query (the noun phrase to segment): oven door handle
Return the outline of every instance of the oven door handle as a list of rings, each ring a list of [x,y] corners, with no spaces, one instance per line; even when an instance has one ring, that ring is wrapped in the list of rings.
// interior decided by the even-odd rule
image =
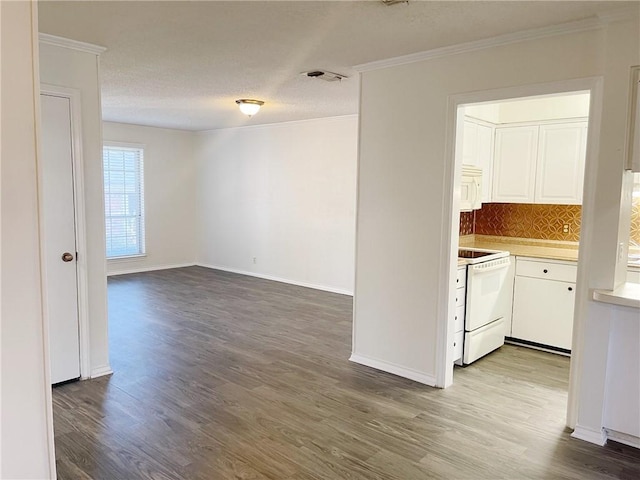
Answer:
[[[473,265],[470,265],[470,270],[474,273],[479,274],[493,271],[501,269],[507,269],[511,263],[508,257],[507,258],[495,261],[486,262]]]

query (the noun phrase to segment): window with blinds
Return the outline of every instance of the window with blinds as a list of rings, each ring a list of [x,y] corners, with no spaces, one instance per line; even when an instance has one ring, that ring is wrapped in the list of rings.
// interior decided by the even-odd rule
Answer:
[[[106,258],[114,258],[141,255],[145,254],[143,167],[143,147],[135,147],[105,144],[103,150],[104,180],[106,231]]]

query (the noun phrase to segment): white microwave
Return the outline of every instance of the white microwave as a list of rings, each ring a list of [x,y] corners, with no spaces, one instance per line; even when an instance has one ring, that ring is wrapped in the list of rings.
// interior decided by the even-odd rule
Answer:
[[[482,208],[482,169],[480,168],[467,165],[462,165],[462,171],[461,190],[460,211],[466,212]]]

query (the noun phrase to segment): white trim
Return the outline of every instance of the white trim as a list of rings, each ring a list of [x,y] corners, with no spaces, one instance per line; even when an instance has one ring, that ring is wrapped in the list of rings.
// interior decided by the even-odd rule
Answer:
[[[436,385],[436,378],[431,375],[408,368],[389,362],[375,359],[362,355],[353,353],[349,359],[349,361],[389,373],[405,378],[430,386],[435,387]]]
[[[481,119],[465,113],[464,118],[464,120],[475,124],[492,128],[496,129],[495,128],[501,125],[510,125],[508,124],[495,123],[485,120]]]
[[[49,335],[50,327],[47,304],[46,275],[44,256],[45,243],[42,213],[43,209],[41,189],[42,185],[42,161],[41,108],[40,97],[41,91],[39,62],[38,13],[37,2],[30,2],[31,18],[31,56],[32,70],[35,144],[36,154],[36,178],[37,186],[36,190],[37,202],[39,257],[40,273],[42,336],[44,391],[45,404],[46,439],[48,459],[48,467],[50,478],[57,478],[55,451],[55,439],[53,413],[53,404],[51,382]]]
[[[640,136],[640,99],[637,97],[640,96],[640,66],[632,66],[630,73],[630,80],[629,103],[626,134],[626,143],[627,147],[625,153],[626,157],[625,166],[625,170],[640,171],[640,162],[636,161],[638,164],[634,166],[634,156],[640,160],[640,152],[634,151],[640,148],[640,138],[635,138]]]
[[[151,266],[145,266],[134,268],[119,270],[112,271],[107,273],[107,276],[114,276],[155,271],[165,270],[179,268],[191,267],[197,265],[194,263],[183,263],[179,264],[171,264]]]
[[[578,439],[601,446],[605,445],[607,441],[607,435],[604,429],[596,430],[591,429],[577,424],[574,431],[571,435],[571,437]]]
[[[104,53],[108,48],[101,46],[79,41],[57,36],[44,33],[39,33],[39,42],[45,44],[66,48],[97,55]]]
[[[108,365],[104,365],[102,366],[96,367],[91,370],[90,378],[93,379],[103,376],[112,374],[114,373],[110,366]]]
[[[586,267],[588,261],[585,249],[592,244],[591,239],[597,226],[593,213],[595,209],[596,193],[596,182],[598,174],[599,152],[603,96],[603,77],[594,77],[591,81],[591,91],[583,188],[582,216],[577,268],[576,291],[572,339],[572,351],[570,363],[570,374],[567,405],[567,419],[566,423],[569,428],[573,428],[577,425],[580,392],[581,388],[580,383],[582,377],[584,360],[584,333],[587,314],[587,307],[590,297]],[[586,196],[585,192],[592,192]]]
[[[223,127],[204,130],[192,131],[196,135],[204,135],[221,130],[252,129],[285,126],[295,124],[303,124],[321,121],[335,121],[350,118],[357,117],[358,113],[350,114],[315,118],[299,120],[295,120],[280,122],[267,123],[252,125],[248,125],[229,127]],[[168,127],[158,127],[148,126],[151,128],[161,128],[168,129]],[[118,122],[109,122],[113,124]]]
[[[595,17],[582,20],[521,31],[498,36],[434,49],[358,65],[352,67],[359,72],[365,72],[418,62],[458,54],[533,40],[602,28],[607,24],[606,20]]]
[[[124,142],[104,140],[103,138],[103,147],[111,147],[123,149],[140,150],[144,150],[146,146],[145,144],[138,143]]]
[[[356,172],[356,188],[355,211],[354,246],[354,253],[353,262],[354,260],[353,280],[354,296],[352,304],[352,354],[356,353],[357,324],[356,320],[357,302],[356,296],[358,281],[357,267],[358,263],[358,242],[359,236],[358,232],[360,205],[360,194],[361,164],[360,157],[362,132],[361,123],[361,116],[358,112],[357,139]],[[358,104],[362,106],[362,75],[358,75]]]
[[[579,123],[588,122],[588,117],[572,117],[567,118],[563,118],[531,121],[515,122],[493,124],[496,129],[502,128],[506,128],[526,126],[558,125],[560,124]]]
[[[443,221],[446,227],[442,229],[441,238],[442,251],[438,258],[438,265],[439,277],[444,280],[439,282],[436,309],[437,322],[436,327],[436,371],[437,387],[446,388],[453,384],[453,341],[454,337],[453,324],[450,320],[456,308],[454,290],[456,286],[454,279],[457,279],[457,252],[459,245],[459,216],[452,213],[460,211],[460,196],[455,193],[460,192],[461,174],[463,161],[461,151],[461,137],[456,134],[464,128],[464,118],[462,114],[461,103],[454,97],[449,97],[445,122],[446,126],[445,141],[445,158],[451,159],[444,168],[443,175],[444,198],[443,207]]]
[[[597,159],[599,132],[601,120],[602,84],[601,76],[495,89],[454,95],[449,97],[446,124],[446,137],[445,153],[448,160],[446,164],[443,179],[447,197],[443,207],[443,218],[452,223],[457,200],[454,196],[455,172],[462,159],[455,159],[456,123],[455,118],[460,105],[564,92],[587,91],[591,94],[585,181],[584,186],[591,192],[597,171]],[[452,251],[458,244],[457,233],[454,228],[443,228],[442,248],[437,257],[441,259],[439,269],[441,278],[446,279],[439,291],[438,303],[436,367],[436,376],[439,386],[446,386],[446,380],[452,374],[453,363],[448,361],[449,349],[441,346],[449,344],[449,303],[452,296],[448,293],[457,286],[452,281],[452,275],[457,266],[453,262],[447,263],[456,254]],[[585,254],[581,250],[578,260],[578,273],[571,361],[571,377],[567,410],[567,426],[574,427],[577,416],[579,385],[579,380],[582,370],[582,341],[584,317],[581,308],[588,293],[583,265]],[[583,215],[593,208],[593,196],[583,204]],[[579,242],[582,250],[587,242]],[[589,225],[583,224],[588,232]]]
[[[620,443],[640,449],[640,437],[639,437],[614,430],[605,428],[605,432],[608,440],[614,441]]]
[[[69,99],[70,104],[73,170],[74,206],[74,210],[76,233],[76,246],[77,256],[76,261],[78,305],[79,338],[80,350],[80,374],[83,379],[88,378],[90,374],[90,339],[88,279],[88,266],[87,262],[88,250],[86,235],[86,218],[84,176],[84,164],[82,146],[82,131],[81,92],[76,89],[45,84],[41,84],[41,94],[55,96]]]
[[[299,281],[271,275],[252,272],[242,270],[224,266],[207,264],[196,262],[195,266],[198,266],[233,273],[284,283],[309,288],[344,295],[353,296],[353,292],[345,289],[323,285]]]
[[[106,258],[107,262],[107,265],[120,263],[128,261],[133,261],[146,258],[148,253],[142,253],[140,254],[136,254],[119,256],[109,257]]]

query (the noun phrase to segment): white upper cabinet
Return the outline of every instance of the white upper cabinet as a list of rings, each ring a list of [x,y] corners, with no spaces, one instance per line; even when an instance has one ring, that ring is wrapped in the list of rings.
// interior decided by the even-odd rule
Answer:
[[[581,204],[586,153],[587,121],[575,122],[551,123],[537,125],[502,127],[496,128],[492,194],[491,201],[498,202],[550,204]]]
[[[477,127],[477,145],[476,166],[482,169],[483,173],[482,182],[482,202],[486,203],[491,201],[492,183],[493,152],[494,132],[494,128],[478,124]]]
[[[463,144],[463,164],[477,167],[481,169],[483,173],[482,182],[482,202],[487,202],[491,201],[491,195],[493,151],[494,128],[468,118],[464,121]]]
[[[469,165],[476,166],[477,146],[477,124],[469,120],[465,119],[464,123],[463,138],[463,165]]]
[[[522,203],[534,203],[535,188],[534,190],[538,141],[538,126],[520,126],[512,127],[497,128],[495,134],[495,153],[493,165],[493,183],[491,200],[495,202]]]
[[[559,204],[582,204],[582,197],[587,131],[587,126],[586,122],[545,125],[539,126],[538,157],[535,187],[534,203]]]

